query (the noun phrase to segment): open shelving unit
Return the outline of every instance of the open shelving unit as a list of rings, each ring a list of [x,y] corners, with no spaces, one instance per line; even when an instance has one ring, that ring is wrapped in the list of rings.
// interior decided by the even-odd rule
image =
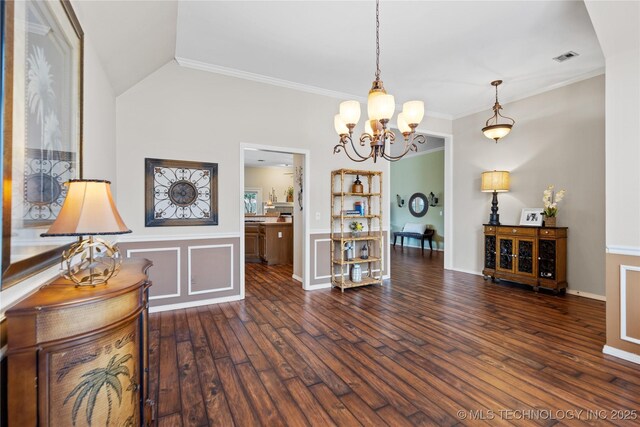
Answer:
[[[383,250],[382,243],[383,239],[382,222],[382,172],[346,169],[338,169],[331,173],[331,251],[331,285],[339,287],[343,293],[345,289],[376,284],[382,284],[382,258]],[[369,256],[366,260],[357,256],[352,260],[346,260],[345,255],[345,244],[348,242],[366,242],[369,249]],[[346,205],[357,201],[366,201],[366,210],[364,215],[346,215],[345,211],[354,208]],[[366,268],[363,267],[362,282],[353,282],[350,278],[351,269],[354,264],[366,264]],[[366,223],[365,230],[358,236],[354,236],[349,228],[350,222],[361,220]],[[351,192],[353,182],[358,174],[361,179],[365,190],[361,193]],[[359,256],[359,250],[355,249],[354,254]]]

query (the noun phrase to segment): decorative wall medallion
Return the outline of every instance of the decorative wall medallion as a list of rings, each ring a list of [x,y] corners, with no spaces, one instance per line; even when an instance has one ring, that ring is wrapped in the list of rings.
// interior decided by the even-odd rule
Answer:
[[[217,182],[217,163],[210,163],[154,159],[145,159],[145,226],[182,226],[205,225],[218,225]]]
[[[57,217],[67,193],[67,189],[64,183],[76,177],[75,153],[59,151],[49,151],[37,149],[27,149],[24,175],[23,218],[25,226],[41,226],[51,224]]]

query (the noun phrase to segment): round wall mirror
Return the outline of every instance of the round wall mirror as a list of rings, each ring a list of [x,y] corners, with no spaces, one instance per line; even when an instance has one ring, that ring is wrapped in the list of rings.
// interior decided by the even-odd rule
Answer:
[[[409,209],[412,215],[416,217],[422,217],[427,213],[428,207],[427,199],[425,195],[421,193],[414,193],[411,197],[409,203]]]

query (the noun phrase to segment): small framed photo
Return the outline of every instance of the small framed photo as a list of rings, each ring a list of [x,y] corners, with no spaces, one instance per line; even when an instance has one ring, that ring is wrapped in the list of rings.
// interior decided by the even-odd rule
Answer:
[[[522,211],[519,225],[532,226],[542,226],[543,218],[544,220],[543,213],[543,208],[523,208]]]

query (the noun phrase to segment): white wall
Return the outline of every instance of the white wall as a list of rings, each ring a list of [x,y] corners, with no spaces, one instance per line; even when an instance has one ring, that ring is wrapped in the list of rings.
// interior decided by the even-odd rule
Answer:
[[[330,197],[329,190],[329,174],[332,169],[356,166],[343,155],[333,155],[333,148],[338,138],[333,129],[333,116],[338,108],[339,101],[332,98],[182,67],[172,61],[117,98],[117,177],[119,182],[128,182],[126,189],[118,192],[117,204],[124,220],[133,231],[135,237],[240,233],[239,176],[241,172],[239,161],[239,143],[248,143],[309,149],[311,165],[310,207],[310,230],[327,230],[329,226]],[[144,228],[144,157],[212,162],[219,164],[219,225],[208,227],[166,227]],[[364,169],[389,170],[388,162],[366,163],[358,165]]]
[[[454,190],[452,194],[454,209],[454,268],[479,273],[482,268],[482,224],[488,222],[491,198],[490,194],[480,192],[480,175],[483,170],[511,170],[511,192],[499,194],[499,211],[501,224],[518,224],[521,210],[526,207],[542,207],[542,192],[550,183],[567,190],[567,195],[559,208],[558,225],[569,227],[568,250],[568,280],[570,289],[604,295],[605,195],[605,144],[605,129],[604,76],[599,76],[503,106],[504,114],[515,118],[516,123],[510,135],[496,143],[484,137],[480,130],[491,112],[487,111],[455,120],[453,126]]]

